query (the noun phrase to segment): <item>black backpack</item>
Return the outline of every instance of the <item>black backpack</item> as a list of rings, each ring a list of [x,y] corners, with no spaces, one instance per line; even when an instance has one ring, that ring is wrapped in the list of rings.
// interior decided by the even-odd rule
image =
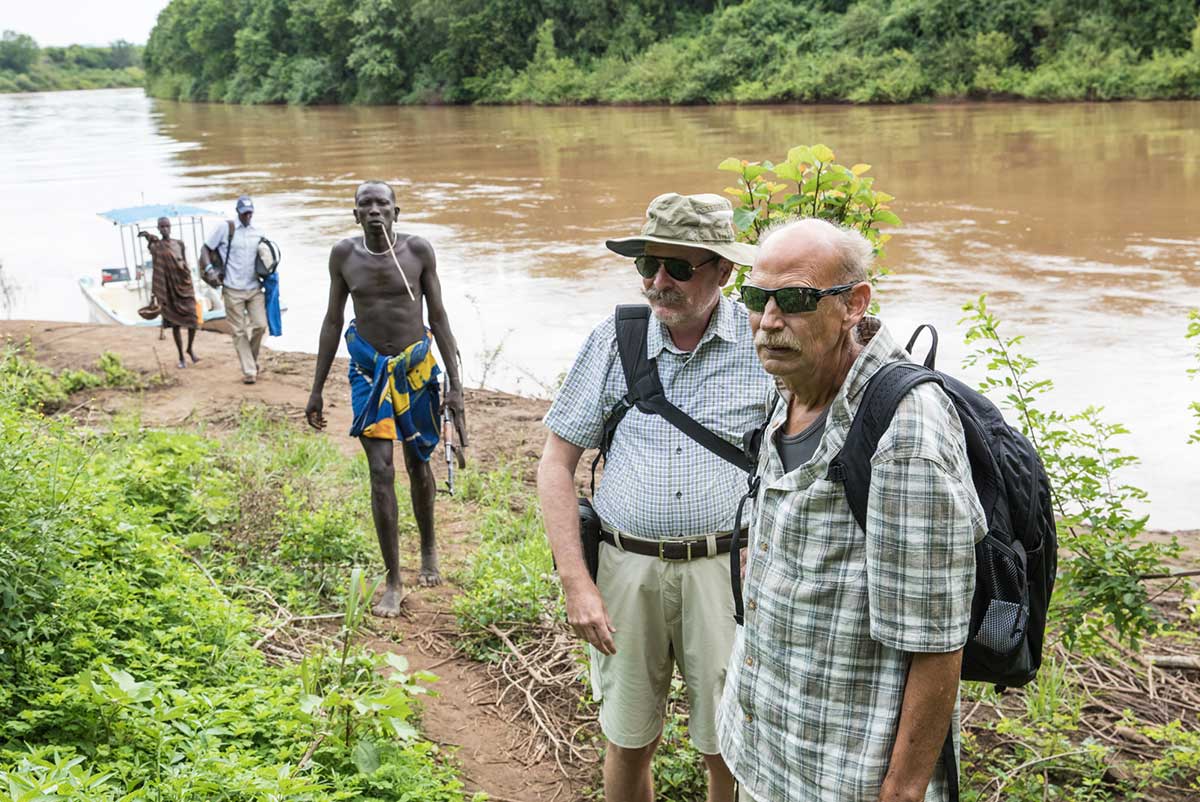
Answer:
[[[864,532],[871,478],[871,460],[901,400],[914,387],[930,381],[941,386],[957,409],[964,433],[972,477],[987,524],[987,535],[975,545],[976,581],[961,672],[962,680],[986,682],[1002,687],[1020,687],[1033,680],[1040,666],[1047,611],[1056,575],[1057,533],[1048,478],[1034,446],[1018,431],[1006,423],[995,404],[959,380],[934,369],[938,335],[931,325],[919,326],[905,348],[910,354],[920,332],[928,327],[933,343],[923,365],[904,361],[884,365],[868,383],[841,451],[832,459],[826,479],[842,483],[854,517]],[[959,798],[952,740],[948,738],[943,752],[952,799]],[[743,616],[740,575],[735,548],[732,569],[737,623]],[[765,427],[746,434],[747,453],[756,460]],[[753,477],[749,497],[757,491],[757,477]]]

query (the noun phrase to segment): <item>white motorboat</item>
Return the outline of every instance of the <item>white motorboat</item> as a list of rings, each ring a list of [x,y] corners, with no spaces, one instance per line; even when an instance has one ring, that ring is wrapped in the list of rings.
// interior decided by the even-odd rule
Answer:
[[[203,329],[230,332],[225,313],[221,293],[201,280],[194,263],[205,236],[204,217],[220,217],[216,213],[198,207],[179,204],[166,204],[114,209],[99,214],[119,227],[124,266],[101,268],[99,282],[92,275],[79,278],[80,289],[88,303],[90,321],[98,323],[146,327],[161,326],[160,317],[145,320],[137,312],[149,303],[152,285],[152,263],[139,232],[145,230],[157,234],[156,225],[160,216],[173,220],[173,237],[188,242],[190,267]]]

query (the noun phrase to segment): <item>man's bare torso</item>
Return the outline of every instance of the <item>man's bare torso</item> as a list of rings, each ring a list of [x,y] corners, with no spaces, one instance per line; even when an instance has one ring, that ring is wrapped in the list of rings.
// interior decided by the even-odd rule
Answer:
[[[361,235],[344,239],[334,248],[335,259],[339,258],[338,271],[350,292],[358,333],[382,355],[396,355],[425,335],[422,282],[426,261],[423,255],[432,249],[422,238],[404,234],[396,234],[395,261],[386,253],[378,255],[367,252]],[[405,283],[405,276],[414,298],[410,299]],[[397,268],[397,260],[404,273],[403,278]]]

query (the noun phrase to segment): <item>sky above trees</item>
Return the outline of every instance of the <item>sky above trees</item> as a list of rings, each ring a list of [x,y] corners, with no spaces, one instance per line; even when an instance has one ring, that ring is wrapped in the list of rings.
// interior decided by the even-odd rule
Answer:
[[[30,35],[42,46],[64,46],[72,44],[104,45],[121,38],[137,45],[145,43],[159,13],[167,4],[168,0],[64,0],[54,3],[6,3],[1,27]]]

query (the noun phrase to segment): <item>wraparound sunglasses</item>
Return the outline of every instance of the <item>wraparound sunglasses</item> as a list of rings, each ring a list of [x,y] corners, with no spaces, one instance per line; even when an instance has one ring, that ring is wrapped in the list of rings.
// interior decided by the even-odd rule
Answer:
[[[661,265],[672,279],[682,282],[690,281],[697,269],[720,258],[719,256],[715,255],[698,264],[693,265],[685,259],[644,255],[634,258],[634,264],[639,274],[646,279],[653,279]]]
[[[855,287],[858,283],[851,283],[824,289],[809,287],[785,287],[774,289],[767,289],[744,283],[740,290],[740,298],[750,312],[763,313],[769,299],[774,298],[781,313],[792,314],[816,311],[820,298],[844,293]]]

